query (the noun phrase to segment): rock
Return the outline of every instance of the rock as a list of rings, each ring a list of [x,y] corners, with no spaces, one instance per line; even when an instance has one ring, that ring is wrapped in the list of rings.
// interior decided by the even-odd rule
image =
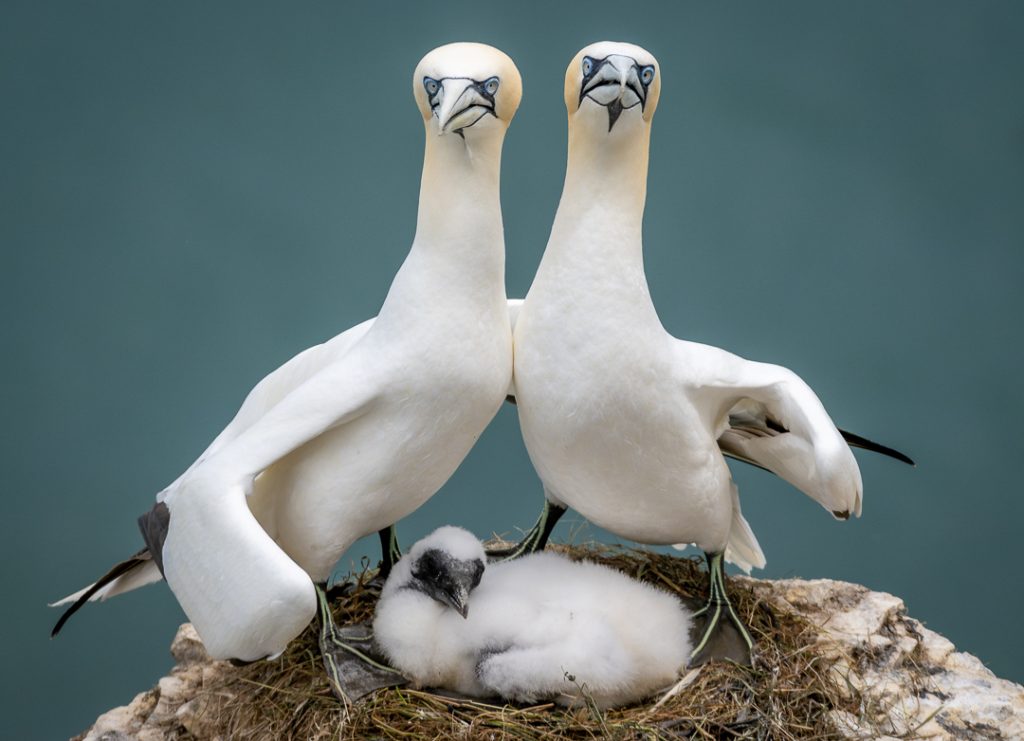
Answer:
[[[162,741],[184,737],[201,736],[195,720],[201,710],[201,702],[195,699],[197,692],[207,683],[217,678],[229,664],[211,660],[192,625],[187,623],[180,626],[171,647],[171,653],[178,663],[172,670],[170,675],[160,679],[156,687],[135,697],[129,705],[115,708],[100,716],[92,727],[77,738],[83,741]]]
[[[170,651],[173,658],[181,665],[203,662],[210,662],[211,660],[198,634],[191,624],[187,623],[180,626],[172,643]]]
[[[995,677],[975,656],[955,651],[953,643],[907,615],[903,601],[890,594],[874,592],[858,585],[828,580],[796,580],[764,581],[739,577],[762,597],[802,615],[822,629],[818,640],[825,654],[837,659],[835,671],[864,695],[864,722],[848,713],[836,713],[835,721],[852,738],[864,738],[874,723],[890,728],[890,736],[935,739],[1024,739],[1024,686]]]
[[[835,726],[849,739],[966,739],[988,741],[1024,739],[1024,687],[996,677],[976,657],[956,651],[952,643],[907,615],[903,601],[893,595],[871,591],[862,586],[829,580],[761,580],[735,576],[761,599],[782,611],[796,613],[818,627],[817,646],[853,699],[859,698],[859,712],[831,711]],[[232,669],[228,663],[210,660],[191,624],[180,627],[170,650],[178,664],[155,688],[136,696],[129,705],[105,712],[81,738],[90,741],[146,741],[218,738],[211,729],[208,697],[201,689],[214,686]]]

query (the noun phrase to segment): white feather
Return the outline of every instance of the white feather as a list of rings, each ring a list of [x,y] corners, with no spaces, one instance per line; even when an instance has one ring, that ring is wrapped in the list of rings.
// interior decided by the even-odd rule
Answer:
[[[102,601],[135,589],[161,580],[162,576],[154,561],[150,561],[115,579],[98,590],[90,597],[89,601]],[[94,585],[90,584],[82,589],[50,604],[51,607],[63,606],[75,602]]]

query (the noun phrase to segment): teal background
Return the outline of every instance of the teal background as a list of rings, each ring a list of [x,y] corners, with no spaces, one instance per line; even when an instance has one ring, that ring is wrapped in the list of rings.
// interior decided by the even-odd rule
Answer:
[[[585,3],[534,2],[421,4],[138,2],[4,3],[0,33],[0,298],[2,302],[2,532],[4,736],[55,739],[84,729],[101,712],[147,688],[171,666],[167,648],[182,614],[164,584],[83,610],[55,642],[47,638],[56,613],[44,604],[90,581],[141,544],[133,521],[230,418],[250,387],[295,353],[375,314],[413,236],[423,127],[410,96],[411,71],[426,50],[452,40],[479,40],[497,45],[517,60],[525,81],[525,98],[507,139],[503,177],[510,296],[524,295],[543,249],[564,176],[563,70],[579,47],[604,37],[637,42],[658,56],[665,85],[654,125],[645,243],[650,286],[665,325],[676,334],[791,367],[815,388],[838,423],[915,456],[918,469],[859,453],[867,493],[863,519],[837,524],[814,502],[759,471],[737,470],[745,510],[769,558],[765,577],[834,577],[902,595],[912,613],[1008,678],[1024,681],[1024,648],[1016,632],[1024,602],[1018,574],[1021,498],[1021,319],[1024,314],[1024,5],[998,2],[623,3],[595,0]],[[447,487],[399,528],[406,543],[444,522],[464,523],[481,535],[531,525],[541,494],[520,439],[513,408],[505,408]],[[377,553],[374,541],[352,549],[341,566]],[[575,537],[606,537],[592,526]]]

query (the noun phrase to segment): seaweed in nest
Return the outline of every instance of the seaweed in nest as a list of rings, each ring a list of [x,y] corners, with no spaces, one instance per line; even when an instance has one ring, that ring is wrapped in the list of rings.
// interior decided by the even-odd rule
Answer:
[[[835,662],[820,649],[818,628],[807,620],[762,601],[745,580],[731,580],[730,596],[757,642],[757,659],[753,668],[716,661],[686,675],[673,693],[657,696],[644,703],[602,712],[590,705],[569,710],[550,704],[524,707],[454,699],[406,688],[384,690],[348,708],[331,694],[317,649],[315,625],[307,629],[280,658],[226,671],[204,686],[199,697],[203,736],[237,739],[435,739],[439,738],[494,739],[732,739],[829,739],[842,737],[829,715],[837,709],[862,717],[860,694],[831,671]],[[697,559],[596,544],[554,547],[573,557],[594,560],[678,594],[686,602],[695,603],[706,599],[706,575]],[[365,587],[373,572],[365,570],[342,588],[332,589],[332,609],[339,624],[371,621],[377,592]]]

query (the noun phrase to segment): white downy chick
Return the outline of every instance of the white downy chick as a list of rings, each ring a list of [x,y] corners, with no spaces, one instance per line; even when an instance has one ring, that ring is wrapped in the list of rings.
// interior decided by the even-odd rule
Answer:
[[[674,596],[604,566],[547,552],[487,566],[483,546],[469,531],[447,525],[416,543],[394,568],[384,587],[373,624],[376,640],[391,663],[419,686],[441,688],[474,697],[496,696],[519,703],[550,701],[569,706],[584,702],[584,691],[602,708],[632,703],[672,683],[690,655],[690,614]]]

